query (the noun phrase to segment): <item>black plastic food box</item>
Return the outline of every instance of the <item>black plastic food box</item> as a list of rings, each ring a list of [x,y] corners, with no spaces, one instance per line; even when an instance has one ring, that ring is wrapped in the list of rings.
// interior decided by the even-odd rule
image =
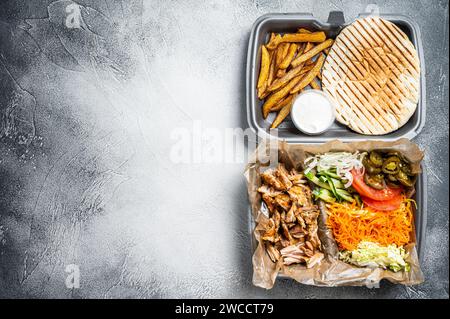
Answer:
[[[330,13],[328,21],[324,23],[315,18],[312,14],[307,13],[285,14],[267,14],[257,19],[252,28],[249,41],[247,60],[246,78],[247,110],[247,120],[250,128],[263,137],[268,135],[270,125],[275,115],[271,113],[267,119],[263,119],[261,110],[263,102],[257,98],[256,84],[259,72],[261,56],[260,52],[261,44],[266,44],[271,32],[280,33],[296,32],[298,28],[303,27],[311,30],[324,31],[329,38],[335,38],[342,29],[350,23],[346,23],[342,12],[335,11]],[[402,138],[412,139],[419,134],[425,123],[426,100],[425,83],[425,70],[421,38],[419,28],[416,24],[408,18],[400,15],[380,14],[379,16],[397,25],[409,38],[417,50],[421,66],[420,97],[416,111],[406,124],[396,131],[381,136],[363,135],[355,132],[340,123],[335,122],[327,132],[318,136],[312,136],[304,134],[297,130],[289,116],[277,129],[278,138],[290,143],[323,143],[337,138],[344,142],[363,140],[381,140],[390,141]],[[361,14],[358,18],[367,16],[367,14]]]

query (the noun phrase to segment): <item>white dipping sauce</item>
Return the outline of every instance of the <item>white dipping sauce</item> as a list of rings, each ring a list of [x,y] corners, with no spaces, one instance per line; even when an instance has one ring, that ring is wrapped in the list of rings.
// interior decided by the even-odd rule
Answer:
[[[313,135],[322,133],[328,129],[332,124],[335,118],[333,105],[327,96],[322,91],[316,90],[307,90],[300,94],[295,100],[291,110],[291,117],[296,127],[304,133]]]

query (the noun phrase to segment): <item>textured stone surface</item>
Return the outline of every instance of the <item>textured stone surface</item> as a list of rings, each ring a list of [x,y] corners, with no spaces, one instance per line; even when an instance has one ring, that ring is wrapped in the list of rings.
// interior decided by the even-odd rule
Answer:
[[[247,198],[243,172],[244,164],[172,164],[169,155],[174,142],[170,134],[175,127],[191,129],[198,119],[204,128],[246,127],[244,72],[249,31],[256,17],[269,12],[310,12],[324,21],[331,10],[343,10],[348,21],[365,9],[369,1],[94,1],[80,0],[82,20],[81,29],[68,29],[65,23],[71,1],[36,0],[20,4],[7,0],[0,7],[0,297],[86,298],[91,297],[235,297],[312,298],[448,298],[448,1],[378,1],[381,12],[402,13],[417,21],[421,29],[424,45],[427,85],[427,124],[416,141],[426,152],[428,179],[428,221],[423,266],[426,282],[418,287],[404,287],[383,283],[380,289],[353,288],[321,288],[304,286],[288,280],[279,280],[271,291],[267,291],[251,286],[251,253],[247,214]],[[70,264],[80,265],[81,289],[67,289],[65,267]]]

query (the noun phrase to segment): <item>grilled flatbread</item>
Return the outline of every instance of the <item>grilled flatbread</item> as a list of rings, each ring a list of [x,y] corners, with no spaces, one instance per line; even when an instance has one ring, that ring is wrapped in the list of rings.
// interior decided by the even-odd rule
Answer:
[[[403,126],[415,112],[420,94],[420,65],[418,55],[413,45],[404,32],[391,22],[378,17],[369,17],[362,19],[358,19],[339,34],[326,59],[322,72],[322,89],[334,100],[336,107],[336,119],[358,133],[369,135],[382,135],[396,130]]]

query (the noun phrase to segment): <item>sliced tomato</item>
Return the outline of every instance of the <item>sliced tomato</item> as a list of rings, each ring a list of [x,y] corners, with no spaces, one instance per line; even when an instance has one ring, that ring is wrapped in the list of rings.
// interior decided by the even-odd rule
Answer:
[[[363,196],[374,200],[379,201],[389,200],[401,195],[403,189],[399,187],[400,188],[395,188],[387,186],[385,189],[379,190],[371,187],[364,182],[363,173],[360,173],[355,170],[351,171],[353,177],[353,181],[352,186],[359,194]]]
[[[394,210],[399,208],[401,204],[403,199],[401,195],[399,195],[389,200],[379,201],[377,201],[372,199],[364,196],[360,196],[364,204],[376,210],[383,211],[389,211]]]

